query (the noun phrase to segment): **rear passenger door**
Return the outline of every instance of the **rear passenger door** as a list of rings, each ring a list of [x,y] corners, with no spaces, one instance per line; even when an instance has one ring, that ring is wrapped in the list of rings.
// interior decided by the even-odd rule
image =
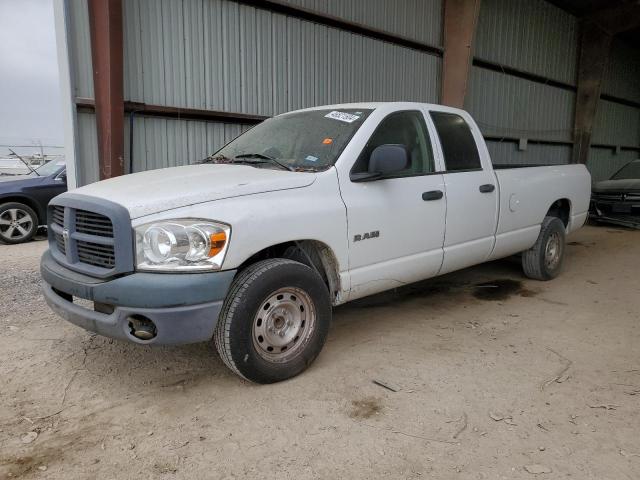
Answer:
[[[443,173],[447,206],[443,264],[440,273],[445,273],[483,262],[489,257],[494,245],[498,211],[498,185],[486,150],[479,152],[477,145],[483,142],[481,134],[475,125],[471,125],[459,114],[443,111],[431,111],[430,115],[439,137],[440,151],[444,159],[445,169]]]

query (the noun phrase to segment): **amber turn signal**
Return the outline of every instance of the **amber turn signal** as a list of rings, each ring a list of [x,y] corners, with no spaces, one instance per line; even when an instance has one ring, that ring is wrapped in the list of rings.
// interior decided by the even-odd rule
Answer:
[[[212,257],[216,255],[221,252],[225,245],[227,238],[227,234],[223,231],[221,232],[217,232],[210,235],[210,245],[211,245],[209,253],[209,257]]]

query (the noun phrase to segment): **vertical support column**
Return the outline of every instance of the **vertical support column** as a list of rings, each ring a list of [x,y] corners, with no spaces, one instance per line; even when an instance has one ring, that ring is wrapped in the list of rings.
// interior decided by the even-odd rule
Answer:
[[[588,158],[596,111],[602,88],[602,82],[609,59],[612,37],[593,22],[585,20],[581,25],[580,51],[574,125],[574,144],[572,162],[585,164]]]
[[[71,190],[79,186],[76,150],[76,112],[75,99],[73,93],[73,80],[71,75],[68,38],[68,20],[65,0],[54,0],[53,4],[58,62],[59,76],[62,104],[62,113],[65,145],[64,149],[65,155],[67,178],[67,189]]]
[[[123,25],[122,0],[88,0],[95,100],[100,179],[106,179],[124,174],[124,110],[123,87]]]
[[[444,50],[442,84],[441,102],[445,105],[454,107],[463,108],[472,60],[473,50],[473,44],[480,6],[480,0],[445,0],[444,9]]]

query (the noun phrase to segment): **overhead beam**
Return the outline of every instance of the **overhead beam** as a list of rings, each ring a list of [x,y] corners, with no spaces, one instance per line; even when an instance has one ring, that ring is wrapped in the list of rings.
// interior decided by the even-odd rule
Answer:
[[[587,163],[589,151],[598,102],[602,91],[602,84],[609,58],[611,47],[612,36],[603,30],[592,21],[581,21],[581,27],[580,54],[579,58],[578,77],[574,125],[574,138],[573,163]]]
[[[640,3],[636,1],[634,2],[616,6],[600,10],[588,16],[586,20],[595,23],[603,30],[610,35],[614,35],[628,31],[640,26]]]
[[[123,21],[122,0],[88,0],[95,103],[100,180],[124,175],[124,109],[123,86]]]
[[[145,116],[187,120],[198,120],[227,123],[253,125],[257,124],[269,118],[269,116],[223,111],[176,107],[143,103],[139,102],[124,101],[124,112],[138,114]],[[95,112],[96,107],[94,99],[78,97],[75,100],[75,104],[78,109],[91,112]]]
[[[441,103],[454,107],[463,108],[468,85],[473,54],[473,44],[480,6],[480,0],[445,0],[444,9],[444,46]]]

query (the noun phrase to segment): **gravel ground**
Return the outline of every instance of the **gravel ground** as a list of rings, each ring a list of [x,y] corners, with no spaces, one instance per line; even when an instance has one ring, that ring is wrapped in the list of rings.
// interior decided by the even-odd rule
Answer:
[[[336,309],[328,342],[316,363],[302,376],[277,385],[257,386],[241,381],[224,367],[211,343],[169,348],[139,347],[95,336],[64,322],[48,310],[39,292],[38,262],[46,241],[0,248],[0,478],[189,478],[324,479],[347,478],[530,479],[534,478],[613,479],[640,479],[640,329],[640,232],[589,226],[571,237],[564,272],[556,281],[542,283],[524,279],[516,261],[504,260],[463,271]],[[374,379],[394,386],[395,392],[374,383]]]

